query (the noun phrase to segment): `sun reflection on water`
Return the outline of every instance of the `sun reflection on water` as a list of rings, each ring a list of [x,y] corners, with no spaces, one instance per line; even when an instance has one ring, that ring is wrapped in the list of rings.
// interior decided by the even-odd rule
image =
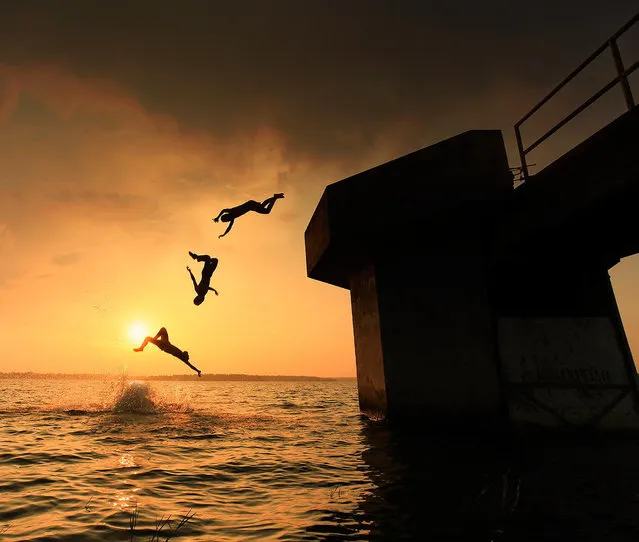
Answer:
[[[135,494],[139,492],[140,488],[136,488],[130,493],[134,494],[127,494],[123,492],[119,492],[115,499],[112,503],[113,507],[121,511],[128,512],[138,507],[137,495]]]
[[[122,468],[130,468],[137,467],[139,466],[132,455],[130,454],[123,454],[119,459],[119,466]]]

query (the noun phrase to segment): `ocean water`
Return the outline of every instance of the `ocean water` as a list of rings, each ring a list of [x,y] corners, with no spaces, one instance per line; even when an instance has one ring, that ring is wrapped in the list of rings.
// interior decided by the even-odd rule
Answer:
[[[400,437],[382,423],[373,423],[359,416],[355,382],[141,382],[122,380],[0,380],[0,540],[104,541],[193,540],[231,541],[266,540],[480,540],[639,540],[639,447],[636,441],[560,442],[506,446],[488,441],[477,445],[454,443],[418,427]]]

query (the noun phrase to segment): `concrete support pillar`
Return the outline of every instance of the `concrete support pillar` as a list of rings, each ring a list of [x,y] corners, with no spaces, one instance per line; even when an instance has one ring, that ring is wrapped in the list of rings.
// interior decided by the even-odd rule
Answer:
[[[493,321],[483,272],[482,255],[472,230],[455,240],[448,237],[445,245],[429,244],[427,253],[387,254],[386,258],[366,267],[351,278],[351,298],[361,411],[373,416],[383,411],[390,418],[419,417],[433,423],[450,424],[456,422],[478,424],[496,423],[501,399],[493,336]]]
[[[413,416],[444,424],[454,423],[495,424],[501,403],[492,316],[485,278],[487,233],[497,204],[512,190],[512,177],[508,170],[501,132],[484,131],[466,133],[327,187],[306,232],[307,260],[310,276],[350,290],[351,295],[360,408],[370,416],[402,420]]]
[[[359,403],[361,412],[374,419],[380,419],[385,417],[388,406],[387,398],[386,373],[381,325],[375,268],[372,264],[359,271],[351,278],[350,287],[356,361]]]

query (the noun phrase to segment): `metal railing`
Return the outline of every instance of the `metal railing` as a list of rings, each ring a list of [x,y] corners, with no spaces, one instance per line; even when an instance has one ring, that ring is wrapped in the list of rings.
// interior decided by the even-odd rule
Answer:
[[[529,177],[528,166],[526,160],[526,155],[537,147],[571,120],[601,97],[616,85],[620,83],[628,110],[633,108],[635,104],[628,78],[630,74],[639,68],[639,60],[626,69],[623,63],[617,43],[618,39],[635,24],[639,21],[639,13],[637,13],[610,38],[574,70],[541,101],[519,121],[514,126],[516,139],[520,157],[521,167],[521,176],[523,181],[527,181]],[[618,75],[586,101],[526,148],[522,145],[521,126],[525,122],[586,67],[604,52],[607,48],[610,48],[615,64]]]

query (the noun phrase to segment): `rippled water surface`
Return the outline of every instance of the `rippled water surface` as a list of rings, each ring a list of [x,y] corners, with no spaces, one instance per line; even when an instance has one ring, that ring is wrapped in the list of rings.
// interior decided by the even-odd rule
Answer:
[[[287,383],[283,382],[118,382],[47,380],[0,380],[2,398],[0,443],[0,538],[23,540],[46,538],[54,540],[129,540],[131,536],[147,541],[157,530],[156,520],[172,516],[161,532],[196,540],[313,539],[312,531],[341,530],[333,516],[348,515],[372,484],[361,468],[363,443],[354,382]],[[366,529],[366,525],[343,525],[342,530],[353,533]],[[195,515],[176,531],[179,522],[189,513]]]
[[[490,542],[500,540],[639,540],[639,448],[638,439],[502,443],[454,444],[414,425],[400,436],[359,416],[355,382],[173,382],[29,380],[0,380],[0,540],[104,541],[165,540],[433,540]]]

